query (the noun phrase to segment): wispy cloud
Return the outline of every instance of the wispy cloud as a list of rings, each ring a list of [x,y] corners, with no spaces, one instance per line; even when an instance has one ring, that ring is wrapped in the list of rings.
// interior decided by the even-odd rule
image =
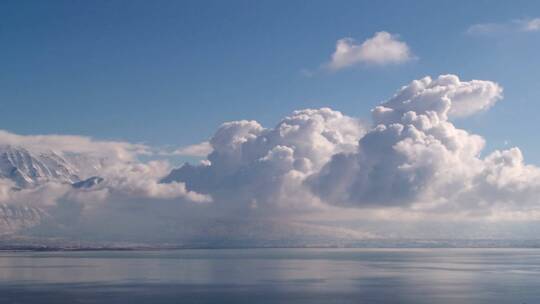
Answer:
[[[152,154],[151,148],[143,144],[131,143],[123,141],[108,141],[96,140],[89,137],[73,135],[29,135],[25,136],[12,133],[4,130],[0,130],[0,145],[4,145],[21,146],[32,150],[47,151],[51,150],[59,152],[84,153],[97,157],[103,157],[122,160],[133,160],[138,155]]]
[[[475,24],[469,27],[466,32],[473,35],[488,35],[508,33],[533,32],[540,31],[540,18],[528,18],[524,19],[518,19],[512,20],[505,22],[481,23]]]
[[[205,157],[212,152],[213,148],[212,147],[208,141],[205,141],[200,143],[187,146],[180,148],[172,152],[172,155],[186,156],[199,157]]]
[[[166,157],[173,156],[177,156],[194,157],[203,158],[207,157],[211,152],[212,154],[213,148],[209,141],[204,141],[199,143],[198,143],[177,148],[154,148],[153,153],[158,156]]]
[[[529,20],[524,22],[523,26],[523,30],[528,31],[540,31],[540,18],[534,18],[536,19]]]

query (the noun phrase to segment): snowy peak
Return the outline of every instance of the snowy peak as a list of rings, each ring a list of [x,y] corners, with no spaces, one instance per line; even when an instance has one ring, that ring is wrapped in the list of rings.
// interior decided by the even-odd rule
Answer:
[[[80,189],[86,189],[91,188],[101,183],[105,179],[101,178],[101,177],[95,176],[89,178],[72,184],[73,188]]]
[[[33,152],[21,147],[7,146],[0,146],[0,178],[6,178],[12,180],[18,187],[25,188],[33,187],[49,181],[53,181],[63,183],[74,183],[80,181],[80,177],[77,174],[78,171],[76,167],[55,152]]]

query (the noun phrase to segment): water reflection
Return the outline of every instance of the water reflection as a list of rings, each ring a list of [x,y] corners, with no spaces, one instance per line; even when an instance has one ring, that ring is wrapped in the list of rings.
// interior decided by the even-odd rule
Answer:
[[[80,300],[86,303],[315,303],[540,303],[540,250],[528,249],[295,249],[247,249],[243,250],[201,250],[122,252],[0,253],[0,303],[75,303]]]

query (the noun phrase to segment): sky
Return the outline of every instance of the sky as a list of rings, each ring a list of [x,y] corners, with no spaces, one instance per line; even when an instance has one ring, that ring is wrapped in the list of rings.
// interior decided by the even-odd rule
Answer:
[[[504,87],[504,100],[485,115],[457,122],[460,126],[485,136],[489,149],[504,147],[505,143],[522,147],[528,160],[540,165],[540,147],[535,132],[523,132],[535,128],[538,111],[540,65],[536,52],[540,45],[540,32],[467,33],[474,24],[492,23],[505,24],[518,19],[531,19],[540,15],[540,4],[536,1],[508,3],[504,1],[460,1],[448,3],[417,2],[317,1],[161,1],[157,4],[146,1],[1,1],[0,6],[0,102],[2,106],[0,128],[20,134],[75,134],[163,146],[184,146],[201,142],[211,137],[215,129],[223,122],[241,119],[255,119],[269,128],[293,110],[327,106],[353,116],[369,119],[369,110],[392,95],[395,89],[423,76],[453,73],[464,79],[483,79],[495,81]],[[347,37],[362,42],[382,30],[396,35],[409,46],[414,59],[404,63],[376,66],[360,64],[340,71],[321,71],[321,66],[328,62],[338,40]]]
[[[540,2],[531,1],[460,1],[448,3],[428,1],[227,1],[0,1],[0,204],[37,208],[36,214],[46,214],[37,226],[23,229],[32,235],[87,237],[121,240],[134,239],[169,240],[278,239],[283,237],[370,238],[535,238],[540,229],[540,145],[536,134],[540,105],[540,59]],[[20,171],[10,169],[15,162]]]

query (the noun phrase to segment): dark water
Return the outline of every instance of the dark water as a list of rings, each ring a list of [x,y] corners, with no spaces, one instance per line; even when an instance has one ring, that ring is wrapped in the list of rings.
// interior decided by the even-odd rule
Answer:
[[[247,249],[243,250],[202,250],[123,252],[0,253],[0,303],[239,303],[489,303],[540,303],[540,250],[532,249]]]

